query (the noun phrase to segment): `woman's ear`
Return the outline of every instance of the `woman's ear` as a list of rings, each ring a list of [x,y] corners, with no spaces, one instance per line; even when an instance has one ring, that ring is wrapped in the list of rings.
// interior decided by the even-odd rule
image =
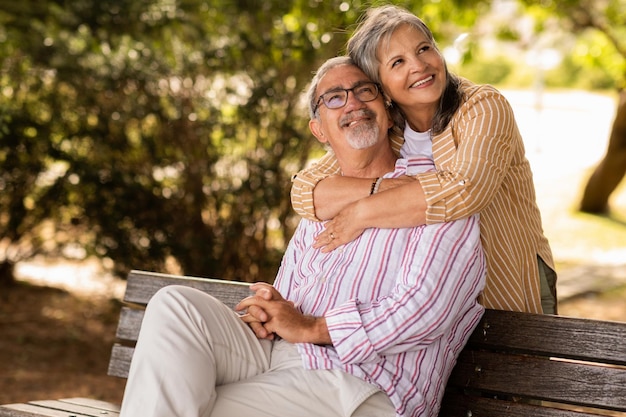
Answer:
[[[321,124],[319,120],[320,119],[314,118],[309,121],[309,127],[314,136],[318,139],[319,142],[323,143],[327,143],[328,141],[325,137],[325,136],[321,128]]]

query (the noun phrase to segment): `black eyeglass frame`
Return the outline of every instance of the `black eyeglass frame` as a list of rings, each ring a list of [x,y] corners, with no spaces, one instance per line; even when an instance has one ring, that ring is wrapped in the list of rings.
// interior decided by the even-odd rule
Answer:
[[[355,84],[356,85],[349,89],[337,88],[327,91],[319,96],[312,113],[316,114],[322,103],[329,109],[338,109],[343,107],[347,104],[349,93],[350,91],[360,102],[370,102],[376,99],[380,94],[380,88],[376,82],[366,81]],[[341,105],[337,106],[332,105],[330,107],[327,100],[325,97],[331,97],[339,92],[343,92],[343,100]],[[369,85],[373,86],[375,93],[373,97],[368,99],[361,99],[360,96],[365,92],[358,92],[358,89]]]

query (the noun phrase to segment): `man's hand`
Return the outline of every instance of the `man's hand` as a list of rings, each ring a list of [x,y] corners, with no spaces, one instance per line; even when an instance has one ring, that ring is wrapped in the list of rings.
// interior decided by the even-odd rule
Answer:
[[[242,320],[250,325],[258,337],[272,339],[274,334],[292,343],[306,343],[327,344],[331,343],[324,317],[314,317],[305,315],[296,309],[293,303],[284,299],[273,286],[265,283],[258,283],[251,286],[255,294],[242,300],[236,307],[237,311],[247,310],[247,313],[242,316]]]
[[[248,324],[258,338],[272,340],[275,338],[275,334],[265,329],[264,324],[269,318],[266,312],[257,304],[252,304],[247,307],[240,307],[241,303],[235,307],[235,310],[241,313],[241,319]],[[247,298],[251,298],[257,297],[264,300],[269,301],[274,299],[279,300],[283,299],[279,292],[272,286],[262,283],[251,284],[250,288],[255,294]]]

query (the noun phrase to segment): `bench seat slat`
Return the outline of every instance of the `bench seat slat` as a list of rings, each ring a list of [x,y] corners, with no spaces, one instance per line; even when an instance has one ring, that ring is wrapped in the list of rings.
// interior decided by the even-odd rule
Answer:
[[[624,387],[626,387],[626,373],[623,368],[608,366],[595,366],[588,363],[580,363],[523,355],[515,355],[481,351],[463,351],[450,378],[449,383],[459,387],[473,388],[489,392],[506,394],[585,406],[595,406],[613,410],[626,411],[626,400],[624,396]]]
[[[27,403],[29,404],[12,404],[0,406],[0,417],[77,417],[76,412],[62,411],[43,407]]]
[[[626,327],[624,323],[556,316],[503,311],[487,310],[476,330],[470,338],[469,345],[486,347],[492,349],[533,353],[541,353],[566,358],[581,360],[603,361],[607,363],[626,365]]]
[[[100,412],[100,415],[108,415],[101,412],[109,412],[120,413],[120,405],[104,401],[97,400],[89,398],[74,397],[72,398],[64,398],[59,400],[60,402],[79,405],[88,407],[96,409]]]
[[[42,401],[31,401],[29,404],[48,409],[71,413],[75,415],[93,417],[99,417],[103,416],[110,417],[118,417],[119,412],[108,409],[103,409],[98,407],[94,407],[95,403],[91,405],[85,404],[79,404],[75,402],[71,402],[60,400],[44,400]]]

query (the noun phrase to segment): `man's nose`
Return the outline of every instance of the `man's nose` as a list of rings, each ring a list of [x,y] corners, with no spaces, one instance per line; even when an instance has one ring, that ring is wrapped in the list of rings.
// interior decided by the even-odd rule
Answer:
[[[364,102],[357,98],[353,91],[348,91],[347,93],[346,106],[345,106],[347,111],[358,109],[362,108],[366,106],[365,102]]]

